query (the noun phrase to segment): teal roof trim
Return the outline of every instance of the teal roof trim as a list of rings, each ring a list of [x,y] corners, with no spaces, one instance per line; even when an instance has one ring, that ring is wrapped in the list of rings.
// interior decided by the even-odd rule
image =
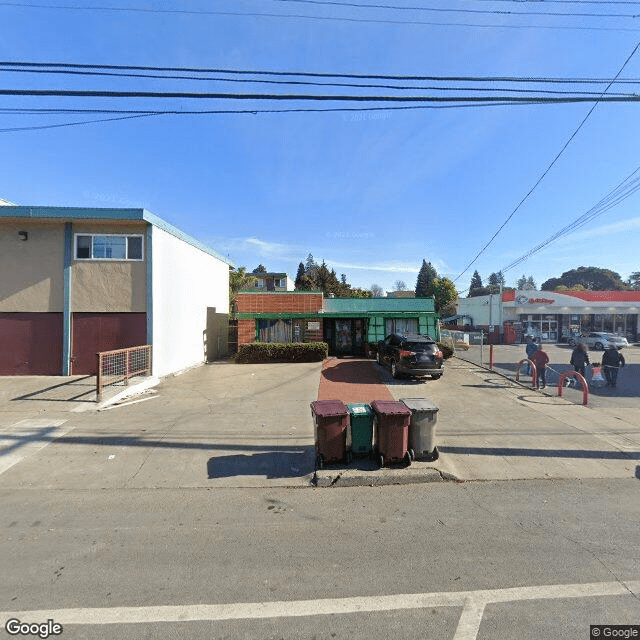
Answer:
[[[103,208],[58,207],[4,206],[0,208],[0,218],[24,218],[56,220],[64,221],[85,220],[143,221],[161,229],[192,246],[218,259],[231,266],[235,266],[232,261],[217,252],[154,214],[142,208],[129,209]]]
[[[435,311],[435,304],[433,298],[325,298],[324,304],[325,312],[333,314],[340,313],[367,313],[372,314],[379,313],[414,312],[422,313]]]

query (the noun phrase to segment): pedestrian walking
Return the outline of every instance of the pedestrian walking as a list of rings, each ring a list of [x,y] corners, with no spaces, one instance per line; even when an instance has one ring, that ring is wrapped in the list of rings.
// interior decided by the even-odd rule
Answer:
[[[531,359],[536,367],[537,373],[537,382],[536,384],[537,388],[546,388],[546,365],[549,361],[548,354],[543,349],[541,344],[533,354],[532,353]]]
[[[584,377],[585,375],[586,365],[590,363],[588,354],[583,344],[579,343],[574,349],[571,356],[570,363],[573,366],[575,371],[579,373]]]
[[[527,335],[527,341],[525,349],[526,353],[527,359],[531,360],[534,353],[537,351],[538,347],[532,335]],[[530,364],[527,364],[527,375],[531,375],[531,368]]]
[[[617,380],[619,369],[625,366],[625,360],[621,352],[616,349],[614,345],[608,345],[602,357],[602,364],[607,386],[616,387]]]

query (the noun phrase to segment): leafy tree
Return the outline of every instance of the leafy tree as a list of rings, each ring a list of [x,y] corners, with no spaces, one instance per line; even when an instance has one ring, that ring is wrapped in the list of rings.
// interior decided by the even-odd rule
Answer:
[[[229,307],[232,311],[238,291],[249,288],[252,286],[256,278],[252,274],[248,274],[245,267],[241,266],[235,270],[231,270],[229,274]]]
[[[434,298],[436,311],[439,313],[446,307],[455,301],[459,297],[454,283],[449,278],[437,278],[434,284]]]
[[[628,281],[629,287],[630,285],[632,289],[636,290],[640,290],[640,271],[638,271],[630,274]]]
[[[370,290],[372,297],[376,298],[383,297],[384,292],[382,288],[378,285],[376,284],[372,284]]]
[[[393,286],[394,287],[394,291],[402,291],[406,290],[406,284],[404,281],[400,280],[396,280]]]
[[[544,290],[554,290],[557,286],[562,285],[572,288],[576,285],[582,285],[588,290],[598,291],[601,290],[629,290],[629,285],[622,281],[620,275],[616,272],[606,269],[595,267],[586,267],[582,266],[563,273],[560,278],[552,278],[544,282],[541,287]]]
[[[318,289],[315,279],[311,276],[304,274],[297,281],[296,286],[296,290],[301,291],[313,291]]]
[[[499,292],[497,289],[491,286],[483,287],[477,287],[473,289],[470,289],[467,298],[482,296]]]
[[[430,262],[428,264],[424,258],[418,276],[415,289],[415,297],[429,297],[434,295],[434,281],[437,279],[438,275],[435,269]]]
[[[294,285],[296,290],[300,289],[301,278],[305,275],[305,267],[304,263],[300,262],[298,268],[296,276]]]
[[[268,273],[266,268],[261,264],[259,264],[258,267],[255,268],[252,273],[255,274],[264,274]]]

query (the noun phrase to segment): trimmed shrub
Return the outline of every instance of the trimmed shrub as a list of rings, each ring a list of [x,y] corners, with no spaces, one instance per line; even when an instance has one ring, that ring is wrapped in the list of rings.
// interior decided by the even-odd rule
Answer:
[[[241,345],[235,358],[235,363],[260,363],[283,362],[314,362],[324,360],[328,355],[328,345],[324,342],[294,343],[269,343],[256,342]]]
[[[439,349],[443,353],[443,357],[445,360],[453,356],[454,352],[454,350],[450,345],[442,343],[443,342],[438,342],[437,344]]]

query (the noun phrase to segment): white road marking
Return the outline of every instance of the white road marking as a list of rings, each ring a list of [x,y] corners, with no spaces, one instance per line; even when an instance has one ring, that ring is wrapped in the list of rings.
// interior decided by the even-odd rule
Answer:
[[[0,430],[0,474],[27,458],[46,446],[52,441],[64,435],[73,428],[60,429],[59,427],[68,421],[64,419],[54,420],[43,418],[26,419]]]
[[[485,602],[476,600],[471,596],[465,603],[454,638],[454,640],[474,640],[477,636],[480,626],[486,604]]]
[[[483,609],[487,604],[530,600],[630,595],[640,593],[640,580],[636,581],[540,586],[489,590],[354,597],[312,600],[163,606],[65,609],[28,611],[0,612],[0,621],[15,618],[28,621],[53,619],[57,623],[64,625],[94,625],[177,622],[238,620],[316,616],[417,609],[437,607],[464,607],[456,640],[471,640],[476,637],[471,632],[479,627]]]

